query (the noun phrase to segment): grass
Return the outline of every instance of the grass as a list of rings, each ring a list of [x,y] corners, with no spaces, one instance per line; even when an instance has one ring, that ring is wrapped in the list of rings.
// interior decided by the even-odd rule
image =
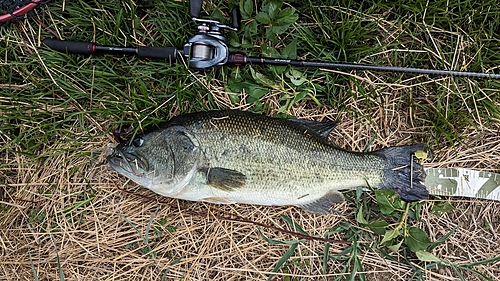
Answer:
[[[86,57],[57,53],[41,45],[41,40],[50,37],[96,42],[101,45],[154,46],[182,46],[197,28],[188,15],[188,3],[183,1],[69,1],[57,0],[37,12],[35,17],[0,28],[0,230],[0,272],[12,279],[151,279],[174,280],[230,279],[341,280],[446,280],[499,280],[498,260],[499,204],[495,202],[441,198],[421,204],[418,220],[409,205],[405,213],[381,214],[378,199],[371,193],[346,192],[349,202],[338,206],[339,215],[315,216],[293,208],[271,208],[245,205],[221,206],[160,198],[104,168],[106,145],[114,142],[110,131],[118,127],[131,135],[181,113],[211,109],[238,108],[276,116],[295,116],[311,119],[341,121],[330,138],[341,147],[358,151],[371,150],[387,146],[423,142],[434,150],[434,158],[428,166],[463,167],[500,172],[500,90],[500,81],[402,74],[263,66],[222,67],[208,71],[189,70],[185,65],[111,55]],[[237,5],[244,8],[242,28],[237,32],[229,32],[230,48],[247,54],[414,67],[496,72],[500,63],[500,8],[495,1],[310,1],[286,1],[275,10],[261,1],[205,1],[203,17],[227,18],[229,8]],[[405,243],[393,253],[387,246],[397,246],[400,240],[383,243],[385,227],[399,226],[405,231],[423,230],[431,243],[427,249],[439,260],[422,261]],[[294,232],[332,239],[354,241],[350,246],[292,236]],[[292,24],[277,14],[286,9],[299,17]],[[383,229],[373,228],[373,222],[387,222]],[[268,13],[270,21],[264,21],[259,12]],[[433,212],[434,206],[443,212]]]

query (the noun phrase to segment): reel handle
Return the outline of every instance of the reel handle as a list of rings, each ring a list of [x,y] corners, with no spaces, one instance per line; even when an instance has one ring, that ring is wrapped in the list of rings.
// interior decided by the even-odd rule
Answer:
[[[202,0],[190,0],[190,16],[193,18],[197,18],[200,16],[202,5]]]
[[[236,29],[239,29],[241,20],[241,13],[238,7],[234,7],[231,12],[232,16],[231,26]]]

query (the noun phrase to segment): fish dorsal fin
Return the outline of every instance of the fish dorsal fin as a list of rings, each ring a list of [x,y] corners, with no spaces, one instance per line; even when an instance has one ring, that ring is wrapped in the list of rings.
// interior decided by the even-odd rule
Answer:
[[[243,173],[233,170],[224,168],[216,167],[211,168],[206,168],[201,170],[206,176],[206,181],[207,185],[226,191],[231,191],[237,188],[244,186],[246,181],[246,177]]]
[[[342,193],[336,190],[332,190],[327,193],[322,197],[314,201],[299,205],[295,205],[309,212],[317,214],[328,214],[332,212],[331,209],[334,204],[340,203],[344,201],[344,197]]]
[[[328,141],[328,137],[331,132],[337,124],[339,122],[335,121],[319,122],[311,120],[299,119],[286,119],[287,122],[301,126],[318,135],[322,138]]]

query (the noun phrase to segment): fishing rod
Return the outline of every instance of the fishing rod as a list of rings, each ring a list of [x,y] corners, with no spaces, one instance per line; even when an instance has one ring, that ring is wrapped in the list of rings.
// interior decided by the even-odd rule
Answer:
[[[216,20],[200,19],[202,0],[190,0],[190,15],[195,22],[199,23],[197,34],[191,37],[181,49],[174,47],[159,47],[149,46],[137,47],[103,46],[94,43],[53,39],[44,39],[43,43],[54,50],[71,54],[80,54],[84,55],[101,54],[130,55],[153,59],[165,59],[174,64],[178,58],[182,57],[187,61],[189,66],[196,69],[206,69],[226,65],[240,66],[250,64],[308,67],[331,69],[366,70],[373,71],[451,76],[491,79],[500,79],[500,74],[491,74],[487,73],[432,69],[415,68],[391,66],[337,62],[310,61],[246,56],[242,53],[233,53],[229,51],[227,38],[223,34],[224,30],[238,31],[241,19],[240,11],[236,7],[232,9],[232,20],[230,26],[222,24]]]

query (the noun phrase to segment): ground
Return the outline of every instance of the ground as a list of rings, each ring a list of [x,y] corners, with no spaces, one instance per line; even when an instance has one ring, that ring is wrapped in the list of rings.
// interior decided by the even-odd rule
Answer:
[[[85,56],[61,54],[42,46],[42,38],[52,37],[96,42],[102,45],[128,45],[182,46],[197,27],[189,20],[187,1],[136,1],[78,2],[54,1],[28,19],[0,28],[0,94],[0,280],[257,280],[500,280],[499,201],[437,196],[418,204],[419,216],[410,214],[404,226],[422,229],[434,244],[425,249],[440,260],[424,262],[405,244],[393,253],[382,240],[385,234],[376,234],[356,216],[361,212],[370,222],[383,219],[395,226],[402,215],[381,215],[374,192],[345,191],[347,201],[338,205],[332,215],[314,215],[294,207],[266,207],[250,205],[218,205],[159,197],[105,167],[107,146],[116,143],[111,131],[119,127],[128,137],[173,116],[198,110],[236,108],[279,117],[293,116],[318,121],[339,120],[329,139],[346,150],[367,151],[400,144],[425,143],[433,152],[433,157],[424,164],[429,167],[460,167],[500,173],[500,83],[496,80],[357,71],[289,68],[262,66],[220,67],[211,71],[191,70],[184,65],[117,55]],[[382,2],[328,1],[313,4],[305,1],[273,2],[229,1],[244,10],[241,31],[229,34],[231,48],[248,54],[322,60],[475,71],[497,72],[500,59],[498,28],[499,8],[495,0],[478,4],[468,1],[386,1]],[[227,5],[206,1],[202,17],[227,18]],[[453,207],[441,215],[432,210],[447,203]],[[280,20],[279,11],[290,17]],[[264,12],[273,20],[266,23]],[[266,32],[274,26],[273,36]]]

